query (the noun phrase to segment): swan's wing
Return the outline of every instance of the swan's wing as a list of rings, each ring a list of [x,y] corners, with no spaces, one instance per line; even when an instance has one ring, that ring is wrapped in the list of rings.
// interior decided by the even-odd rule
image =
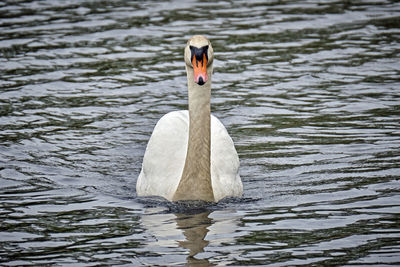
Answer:
[[[138,196],[154,196],[152,195],[162,196],[171,201],[179,183],[185,163],[188,139],[189,120],[188,111],[174,111],[165,115],[157,122],[149,141],[143,159],[142,169],[137,182],[136,188]]]
[[[228,196],[239,197],[242,195],[243,187],[239,174],[239,159],[234,144],[225,127],[215,116],[211,116],[211,173],[213,190],[216,201]]]

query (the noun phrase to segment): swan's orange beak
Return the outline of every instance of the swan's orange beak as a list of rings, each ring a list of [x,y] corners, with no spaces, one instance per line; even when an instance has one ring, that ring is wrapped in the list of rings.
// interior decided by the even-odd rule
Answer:
[[[202,85],[206,83],[207,81],[207,60],[206,55],[207,54],[203,53],[203,57],[200,61],[196,59],[196,56],[193,56],[192,61],[192,63],[194,71],[194,79],[197,84]]]

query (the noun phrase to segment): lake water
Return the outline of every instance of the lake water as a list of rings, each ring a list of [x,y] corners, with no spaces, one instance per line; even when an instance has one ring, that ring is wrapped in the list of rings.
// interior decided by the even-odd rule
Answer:
[[[400,265],[400,4],[396,1],[119,1],[9,1],[0,2],[0,266],[71,266],[262,265],[278,266],[311,265]],[[201,210],[180,209],[170,203],[155,199],[136,198],[135,186],[147,142],[157,120],[165,113],[187,108],[187,92],[183,53],[187,39],[195,34],[205,34],[212,42],[215,53],[212,99],[212,112],[224,123],[235,143],[241,162],[240,172],[244,186],[244,198],[227,200]]]

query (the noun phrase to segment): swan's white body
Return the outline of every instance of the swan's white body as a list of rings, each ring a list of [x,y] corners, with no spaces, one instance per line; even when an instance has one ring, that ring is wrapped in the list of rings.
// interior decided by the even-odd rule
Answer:
[[[185,163],[188,144],[189,118],[189,112],[186,110],[171,112],[165,115],[160,119],[155,127],[147,146],[143,161],[142,169],[137,182],[137,192],[139,196],[161,196],[171,201],[180,181]],[[232,140],[224,126],[215,116],[211,116],[211,179],[215,202],[227,196],[238,197],[242,195],[243,188],[241,180],[238,173],[239,167],[239,159]]]
[[[204,36],[194,36],[189,40],[185,50],[185,59],[188,82],[188,88],[189,110],[171,112],[163,116],[156,125],[147,146],[143,160],[142,169],[138,178],[136,187],[138,196],[161,196],[171,201],[188,200],[218,201],[225,197],[241,197],[243,189],[242,183],[238,173],[239,165],[239,159],[233,142],[223,124],[210,113],[211,84],[213,53],[211,43]]]

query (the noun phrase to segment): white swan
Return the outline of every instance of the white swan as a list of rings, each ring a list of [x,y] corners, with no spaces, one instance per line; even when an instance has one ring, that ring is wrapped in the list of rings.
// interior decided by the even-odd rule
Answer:
[[[227,196],[240,197],[243,191],[242,183],[238,173],[239,165],[239,159],[233,142],[224,126],[217,118],[210,114],[211,78],[213,70],[213,49],[209,40],[203,36],[197,35],[188,40],[184,53],[188,84],[188,93],[189,111],[174,111],[163,116],[156,125],[147,146],[143,160],[142,169],[138,178],[136,188],[138,196],[161,196],[170,201],[189,200],[201,200],[209,202],[216,202]]]

